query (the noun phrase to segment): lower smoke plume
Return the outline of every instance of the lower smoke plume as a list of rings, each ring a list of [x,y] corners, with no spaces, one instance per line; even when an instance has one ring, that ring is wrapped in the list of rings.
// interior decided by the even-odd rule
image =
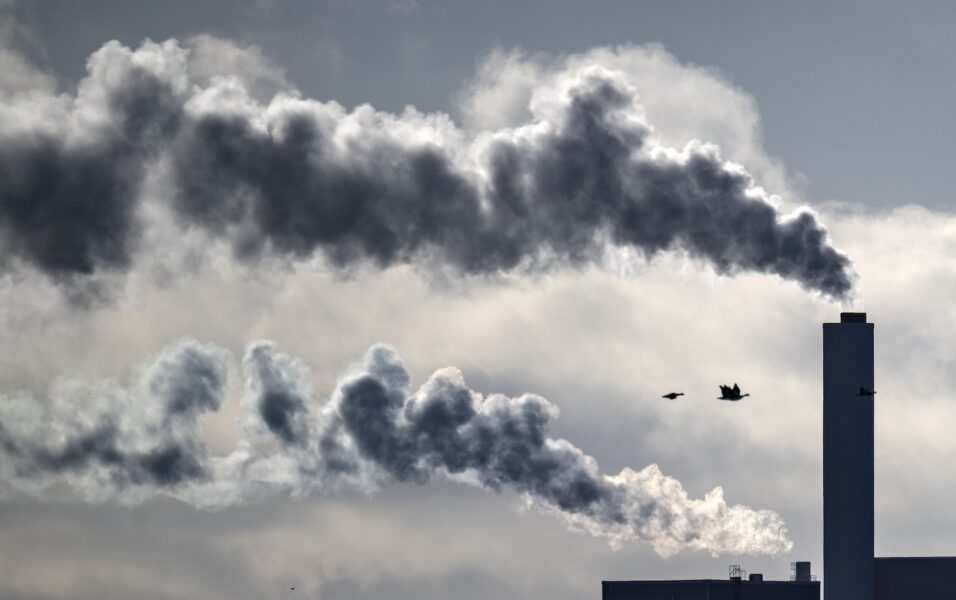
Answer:
[[[233,451],[220,457],[209,452],[201,438],[205,412],[219,410],[226,393],[230,358],[224,350],[185,340],[169,347],[128,386],[110,380],[91,384],[61,383],[42,396],[20,393],[0,396],[0,490],[20,490],[42,496],[54,483],[65,482],[91,501],[137,502],[154,495],[171,496],[210,509],[252,500],[265,494],[288,493],[296,496],[343,486],[377,487],[393,480],[425,483],[435,477],[451,478],[489,489],[518,491],[533,506],[563,518],[571,528],[609,539],[612,544],[645,541],[663,556],[687,549],[739,554],[787,552],[792,546],[784,523],[775,512],[727,504],[719,487],[699,500],[690,499],[680,483],[651,465],[638,472],[625,467],[618,475],[601,474],[596,461],[567,440],[549,437],[550,424],[559,410],[540,396],[483,396],[469,389],[457,368],[439,369],[416,392],[410,392],[408,372],[394,351],[381,345],[370,348],[363,361],[341,380],[328,402],[311,412],[309,370],[301,361],[274,351],[269,343],[251,344],[244,357],[245,389],[241,404],[247,410],[242,438]]]

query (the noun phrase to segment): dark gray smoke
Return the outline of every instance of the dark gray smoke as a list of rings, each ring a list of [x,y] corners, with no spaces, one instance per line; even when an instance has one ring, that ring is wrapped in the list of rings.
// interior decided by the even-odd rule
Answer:
[[[300,380],[306,369],[295,362],[284,359],[275,360],[271,351],[271,345],[264,343],[250,345],[244,360],[244,366],[248,375],[248,394],[253,401],[251,407],[268,430],[285,444],[298,445],[306,443],[309,429],[307,403],[309,392]]]
[[[342,433],[355,444],[359,457],[372,461],[398,480],[426,481],[439,470],[452,474],[473,472],[483,485],[495,489],[511,487],[569,512],[589,512],[612,501],[613,492],[601,479],[592,460],[570,444],[547,437],[550,422],[557,414],[556,408],[541,397],[529,395],[514,399],[498,395],[483,399],[467,388],[456,369],[440,370],[415,396],[408,397],[408,378],[398,357],[386,347],[374,347],[366,357],[365,372],[341,385],[333,403],[338,419],[325,439],[327,445]],[[625,515],[619,512],[612,517],[623,520]]]
[[[493,273],[597,262],[613,247],[636,248],[648,258],[662,251],[683,250],[725,274],[752,271],[777,275],[832,298],[843,299],[852,291],[850,260],[829,245],[826,231],[810,211],[782,217],[745,171],[722,161],[714,149],[698,143],[677,151],[657,144],[634,93],[615,73],[592,66],[559,85],[537,91],[534,119],[528,125],[470,137],[441,115],[385,114],[364,106],[348,112],[337,106],[280,94],[265,106],[250,98],[239,81],[189,82],[188,54],[172,41],[160,46],[148,43],[134,52],[111,43],[91,58],[90,74],[68,106],[54,100],[25,126],[10,120],[23,118],[23,99],[7,99],[0,113],[0,240],[9,256],[57,277],[127,269],[136,253],[158,250],[136,246],[143,178],[153,165],[165,167],[170,211],[181,227],[196,228],[230,243],[238,257],[249,259],[267,255],[299,260],[319,255],[341,267],[370,263],[383,268],[400,263],[447,266],[461,273]]]
[[[0,412],[0,446],[4,452],[2,473],[5,477],[41,486],[63,479],[73,483],[78,490],[92,498],[133,489],[153,494],[152,489],[178,486],[209,479],[208,452],[199,437],[203,413],[217,411],[221,404],[227,379],[227,358],[221,350],[188,341],[166,349],[135,383],[125,388],[109,382],[88,385],[64,384],[41,397],[25,394],[3,394]]]
[[[663,475],[655,464],[638,471],[626,468],[616,475],[602,474],[595,460],[566,440],[550,437],[550,425],[559,412],[553,404],[535,395],[483,397],[466,386],[457,368],[439,369],[417,392],[410,391],[408,373],[394,351],[380,345],[370,349],[363,362],[343,377],[329,400],[317,410],[309,392],[309,370],[298,360],[275,352],[269,343],[251,344],[244,357],[246,418],[241,439],[232,452],[221,456],[210,453],[202,440],[204,414],[219,410],[227,389],[228,355],[217,348],[186,340],[170,347],[131,384],[63,382],[42,399],[25,393],[0,396],[0,491],[20,490],[42,495],[55,483],[66,482],[90,499],[135,502],[161,493],[204,507],[219,507],[276,493],[302,494],[344,486],[376,487],[391,481],[425,483],[438,476],[497,491],[516,490],[532,505],[563,518],[572,528],[609,539],[614,544],[644,540],[663,556],[685,549],[701,549],[715,553],[781,553],[791,548],[785,525],[775,512],[727,504],[719,487],[700,500],[690,499],[677,480]]]
[[[0,108],[0,245],[9,260],[14,257],[58,279],[92,274],[100,269],[129,269],[132,261],[132,240],[141,228],[135,216],[141,183],[148,165],[158,157],[167,140],[177,131],[184,106],[174,83],[141,62],[159,48],[143,48],[138,61],[116,43],[106,45],[90,62],[90,74],[80,85],[78,97],[69,101],[25,95],[6,100]]]

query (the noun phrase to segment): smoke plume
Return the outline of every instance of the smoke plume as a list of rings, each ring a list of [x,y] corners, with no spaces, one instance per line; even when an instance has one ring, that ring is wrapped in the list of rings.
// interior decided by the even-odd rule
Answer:
[[[221,408],[226,397],[230,358],[224,350],[186,340],[168,347],[130,382],[61,382],[42,396],[23,393],[0,395],[0,491],[18,490],[43,496],[56,483],[66,483],[90,500],[136,502],[157,495],[171,496],[210,509],[281,493],[300,495],[357,486],[368,490],[392,482],[425,483],[434,478],[446,478],[494,491],[514,490],[532,506],[563,518],[571,528],[606,538],[613,544],[644,541],[664,556],[686,549],[738,554],[787,552],[791,546],[785,525],[775,512],[727,504],[719,487],[700,500],[689,498],[679,482],[652,465],[638,471],[626,468],[616,475],[602,474],[596,461],[567,440],[550,437],[549,428],[559,409],[536,395],[484,397],[468,388],[457,368],[437,370],[419,390],[410,392],[408,372],[394,351],[384,346],[372,346],[362,362],[343,376],[328,401],[320,406],[310,397],[310,371],[301,361],[275,351],[270,343],[258,342],[249,346],[243,361],[245,385],[241,403],[245,410],[241,439],[230,453],[218,456],[207,449],[202,436],[204,416]]]
[[[850,260],[830,245],[826,231],[809,209],[782,216],[742,167],[723,161],[715,147],[697,141],[677,150],[657,142],[634,90],[619,73],[591,64],[533,91],[530,120],[524,125],[470,134],[441,114],[422,114],[411,108],[397,116],[364,105],[348,111],[336,103],[303,99],[292,89],[262,101],[262,84],[254,95],[242,77],[197,75],[215,47],[184,47],[170,40],[132,50],[112,41],[89,58],[89,72],[72,96],[40,90],[0,96],[0,243],[7,267],[25,265],[64,282],[130,270],[139,256],[161,253],[144,233],[145,180],[152,175],[163,182],[156,199],[176,226],[227,243],[239,259],[253,261],[266,256],[293,262],[320,257],[341,268],[370,265],[382,268],[407,263],[465,274],[489,274],[596,263],[612,248],[631,248],[648,258],[665,251],[679,251],[712,265],[718,273],[758,272],[779,276],[832,299],[846,299],[854,284]]]

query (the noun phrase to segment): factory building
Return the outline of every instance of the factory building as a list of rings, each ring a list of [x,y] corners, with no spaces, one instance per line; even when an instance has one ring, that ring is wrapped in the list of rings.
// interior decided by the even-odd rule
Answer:
[[[875,558],[874,563],[874,578],[875,600],[901,600],[905,599],[932,600],[953,599],[956,595],[956,557],[893,557],[891,558]]]
[[[792,565],[793,573],[790,580],[780,581],[764,580],[762,574],[753,573],[746,577],[737,565],[731,565],[729,579],[618,581],[602,581],[602,600],[820,600],[820,583],[810,574],[810,562],[799,562]]]
[[[607,600],[818,600],[820,596],[819,582],[798,583],[787,581],[738,581],[707,579],[701,580],[624,581],[602,582],[602,599]]]
[[[825,600],[951,600],[956,598],[956,557],[874,557],[874,324],[867,323],[865,313],[842,313],[840,322],[823,324],[823,534],[824,565],[823,590]],[[820,600],[820,584],[811,576],[809,563],[794,563],[794,574],[789,581],[765,581],[757,573],[746,579],[732,565],[731,576],[725,580],[602,581],[602,600]]]

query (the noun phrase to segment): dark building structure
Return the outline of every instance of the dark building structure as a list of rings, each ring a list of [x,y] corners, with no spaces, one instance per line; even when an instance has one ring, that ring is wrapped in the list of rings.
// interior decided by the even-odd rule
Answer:
[[[874,395],[862,395],[861,389],[872,391],[874,384],[874,325],[866,322],[866,313],[842,313],[840,323],[823,324],[823,493],[824,597],[830,600],[873,600],[874,511]]]
[[[874,563],[874,578],[875,600],[902,600],[906,599],[923,600],[951,600],[956,597],[956,557],[894,557],[892,558],[875,558]]]
[[[866,322],[866,313],[841,313],[840,322],[823,324],[823,492],[824,600],[956,600],[956,557],[910,557],[874,558],[874,324]],[[733,575],[727,580],[602,581],[602,598],[609,600],[820,600],[820,584],[811,577],[809,563],[794,563],[794,575],[790,581],[765,581],[756,573],[748,580]]]
[[[820,600],[820,584],[816,581],[798,582],[794,581],[732,580],[703,579],[698,580],[624,581],[602,581],[602,600]]]
[[[956,598],[956,558],[946,557],[874,558],[874,394],[874,325],[866,322],[866,313],[842,313],[840,322],[823,325],[824,459],[824,596],[827,600],[938,600]]]
[[[615,581],[602,581],[602,600],[820,600],[820,583],[811,575],[809,562],[796,562],[791,565],[793,573],[788,581],[765,580],[761,573],[751,573],[747,579],[738,565],[731,565],[729,579]]]

